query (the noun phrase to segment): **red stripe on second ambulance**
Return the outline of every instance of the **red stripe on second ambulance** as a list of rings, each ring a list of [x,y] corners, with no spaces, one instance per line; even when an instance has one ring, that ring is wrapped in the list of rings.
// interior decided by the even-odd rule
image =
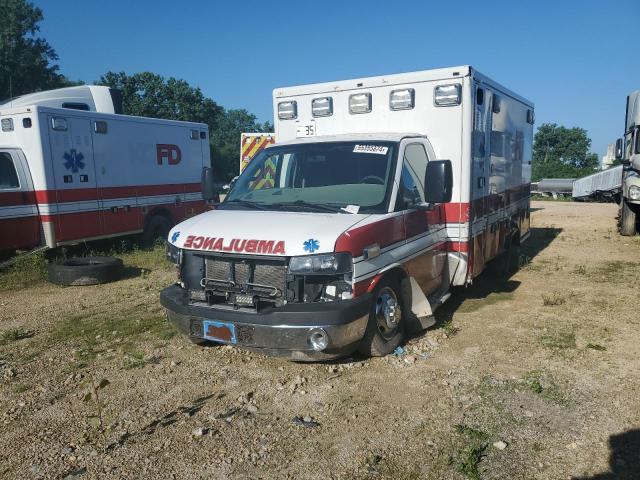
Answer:
[[[113,213],[108,210],[99,210],[84,212],[74,212],[61,214],[41,215],[40,217],[43,222],[50,222],[54,223],[57,242],[64,242],[96,237],[100,236],[128,232],[142,231],[146,212],[142,213],[142,208],[134,207],[127,212],[121,210]],[[156,205],[169,212],[176,223],[188,217],[204,212],[206,208],[202,200],[185,202],[177,206],[172,204]],[[112,219],[108,217],[113,215]],[[110,222],[108,220],[117,220]]]

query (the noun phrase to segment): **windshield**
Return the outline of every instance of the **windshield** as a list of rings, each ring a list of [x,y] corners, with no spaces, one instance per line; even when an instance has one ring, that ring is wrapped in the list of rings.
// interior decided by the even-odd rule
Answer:
[[[220,208],[281,210],[334,211],[338,213],[386,213],[392,183],[397,143],[368,141],[364,142],[334,142],[292,145],[265,149],[251,162],[236,182]]]

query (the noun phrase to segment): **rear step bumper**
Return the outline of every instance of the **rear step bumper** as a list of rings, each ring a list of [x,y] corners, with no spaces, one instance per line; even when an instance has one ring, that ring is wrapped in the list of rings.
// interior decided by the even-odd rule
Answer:
[[[329,360],[350,354],[356,349],[365,332],[371,303],[371,294],[366,294],[356,299],[331,302],[300,304],[288,304],[282,307],[269,309],[262,313],[258,313],[229,309],[223,309],[190,303],[185,290],[176,285],[163,289],[160,296],[161,304],[166,308],[169,321],[182,333],[194,339],[208,339],[203,330],[203,322],[209,320],[233,325],[236,341],[222,342],[232,344],[267,355],[278,356],[298,361],[316,361]],[[310,341],[311,332],[320,328],[327,334],[329,341],[327,347],[321,351],[313,350]]]

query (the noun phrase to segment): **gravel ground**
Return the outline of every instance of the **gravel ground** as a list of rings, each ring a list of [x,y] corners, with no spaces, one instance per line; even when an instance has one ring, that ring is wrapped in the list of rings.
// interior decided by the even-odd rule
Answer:
[[[159,479],[169,478],[504,479],[640,479],[639,320],[634,300],[638,299],[640,240],[618,236],[615,230],[616,205],[534,201],[533,236],[523,251],[523,268],[507,282],[483,275],[471,288],[461,289],[437,312],[438,325],[408,341],[402,354],[377,359],[351,358],[332,363],[298,364],[226,347],[193,345],[166,325],[157,294],[175,276],[158,251],[124,254],[129,278],[109,285],[62,288],[37,280],[17,289],[5,278],[0,296],[0,459],[0,478]]]

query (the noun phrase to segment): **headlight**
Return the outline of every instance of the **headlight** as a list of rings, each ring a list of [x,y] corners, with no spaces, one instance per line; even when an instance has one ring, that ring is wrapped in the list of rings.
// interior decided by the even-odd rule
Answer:
[[[635,201],[640,199],[640,187],[635,185],[631,185],[628,190],[628,195],[630,199]]]
[[[182,250],[167,241],[166,246],[166,253],[167,259],[176,265],[180,265],[182,262]]]
[[[292,257],[289,264],[289,272],[292,274],[315,275],[348,273],[352,271],[352,256],[347,253],[334,253],[330,254],[324,254],[304,256]]]

